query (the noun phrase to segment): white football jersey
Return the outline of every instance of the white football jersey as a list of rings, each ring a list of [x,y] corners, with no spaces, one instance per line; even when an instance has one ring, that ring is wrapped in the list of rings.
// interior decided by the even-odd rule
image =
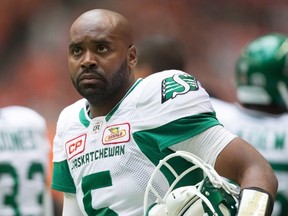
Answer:
[[[214,126],[219,125],[208,95],[195,78],[181,71],[171,70],[154,74],[144,79],[139,79],[121,101],[105,116],[101,116],[91,119],[89,115],[89,108],[86,100],[82,99],[64,109],[59,116],[53,147],[53,159],[54,165],[52,185],[53,189],[76,194],[79,206],[84,215],[97,215],[142,216],[144,195],[148,180],[159,161],[172,152],[169,147],[178,143],[187,142],[194,136]],[[168,188],[169,183],[164,176],[159,175],[155,187],[164,193]],[[175,160],[173,165],[182,170],[191,165],[187,162]],[[194,183],[189,179],[186,184]],[[193,176],[197,183],[197,175]],[[202,173],[197,173],[200,179]],[[175,179],[171,175],[169,179]]]
[[[232,104],[213,98],[211,100],[217,114],[217,117],[224,127],[241,137],[253,145],[270,163],[278,179],[278,191],[274,207],[273,216],[288,216],[288,114],[276,115],[266,114],[262,112],[254,111],[246,109],[237,104]]]
[[[11,106],[0,109],[0,216],[16,216],[27,215],[34,216],[47,215],[47,211],[52,212],[52,207],[47,209],[47,204],[51,205],[52,201],[47,199],[50,195],[50,190],[47,186],[48,156],[49,156],[50,146],[47,135],[46,123],[43,117],[29,108],[17,106]]]

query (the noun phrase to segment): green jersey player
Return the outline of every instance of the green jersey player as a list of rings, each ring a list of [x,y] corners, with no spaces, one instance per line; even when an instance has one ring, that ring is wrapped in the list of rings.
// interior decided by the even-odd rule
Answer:
[[[50,149],[50,145],[48,140],[46,124],[44,118],[34,111],[29,108],[18,106],[8,106],[0,109],[0,216],[17,216],[26,215],[37,216],[41,215],[52,216],[52,203],[50,190],[47,186],[48,158]]]
[[[251,207],[250,203],[252,199],[253,210],[264,213],[271,211],[277,188],[277,180],[269,164],[259,152],[245,141],[231,133],[221,126],[216,117],[208,95],[197,80],[192,76],[182,71],[174,70],[168,70],[154,74],[144,79],[135,80],[133,70],[137,62],[137,55],[133,40],[131,25],[128,20],[116,12],[99,9],[95,9],[84,13],[74,21],[70,29],[68,60],[71,79],[76,89],[84,98],[65,108],[61,113],[58,120],[56,133],[53,145],[53,160],[54,164],[52,184],[52,188],[64,192],[63,216],[93,215],[141,216],[144,212],[143,205],[145,190],[153,171],[162,159],[178,150],[189,151],[214,167],[219,174],[239,184],[242,190],[241,195],[245,198],[240,201],[239,215],[244,215]],[[170,179],[174,176],[167,176],[166,170],[160,170],[164,172],[156,177],[155,186],[163,195],[169,187]],[[176,159],[171,161],[171,166],[180,172],[192,166],[187,160]],[[188,176],[180,182],[175,187],[192,184],[202,177],[201,173],[193,172],[192,176]],[[257,196],[261,201],[255,200]]]
[[[230,104],[213,98],[212,102],[216,110],[218,119],[223,123],[226,128],[245,139],[261,152],[270,163],[276,174],[278,179],[279,185],[274,208],[273,216],[288,216],[288,129],[287,125],[288,119],[288,69],[287,65],[288,41],[287,36],[280,34],[269,34],[261,37],[254,40],[246,46],[236,64],[236,73],[237,91],[240,104]]]

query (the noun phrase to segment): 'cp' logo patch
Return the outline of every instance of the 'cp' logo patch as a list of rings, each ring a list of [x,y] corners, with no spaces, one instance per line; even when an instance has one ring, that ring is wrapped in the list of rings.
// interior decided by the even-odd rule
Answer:
[[[68,160],[72,159],[72,158],[85,150],[86,139],[87,135],[85,134],[84,134],[70,140],[65,144],[67,156],[68,156]]]

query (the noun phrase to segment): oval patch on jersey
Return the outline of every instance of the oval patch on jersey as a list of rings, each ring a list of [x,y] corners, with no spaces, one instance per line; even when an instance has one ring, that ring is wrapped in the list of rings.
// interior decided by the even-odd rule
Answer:
[[[117,144],[130,141],[130,127],[129,123],[122,123],[124,124],[119,124],[108,126],[105,128],[102,139],[102,143],[105,145],[113,144]]]

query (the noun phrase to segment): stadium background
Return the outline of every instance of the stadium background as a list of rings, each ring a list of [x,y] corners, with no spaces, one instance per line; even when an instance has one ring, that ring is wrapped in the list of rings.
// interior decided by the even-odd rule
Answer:
[[[0,0],[0,106],[15,105],[23,105],[33,108],[46,118],[48,124],[51,143],[55,132],[55,126],[59,113],[63,108],[79,98],[71,83],[68,73],[67,62],[67,32],[73,20],[84,11],[93,8],[104,8],[114,10],[122,14],[132,21],[135,32],[136,43],[151,35],[158,34],[163,34],[177,38],[185,47],[187,65],[186,71],[196,76],[207,90],[222,99],[232,102],[235,98],[233,78],[234,63],[242,48],[251,40],[263,34],[274,32],[288,33],[288,1],[270,0],[182,0],[51,0]]]

